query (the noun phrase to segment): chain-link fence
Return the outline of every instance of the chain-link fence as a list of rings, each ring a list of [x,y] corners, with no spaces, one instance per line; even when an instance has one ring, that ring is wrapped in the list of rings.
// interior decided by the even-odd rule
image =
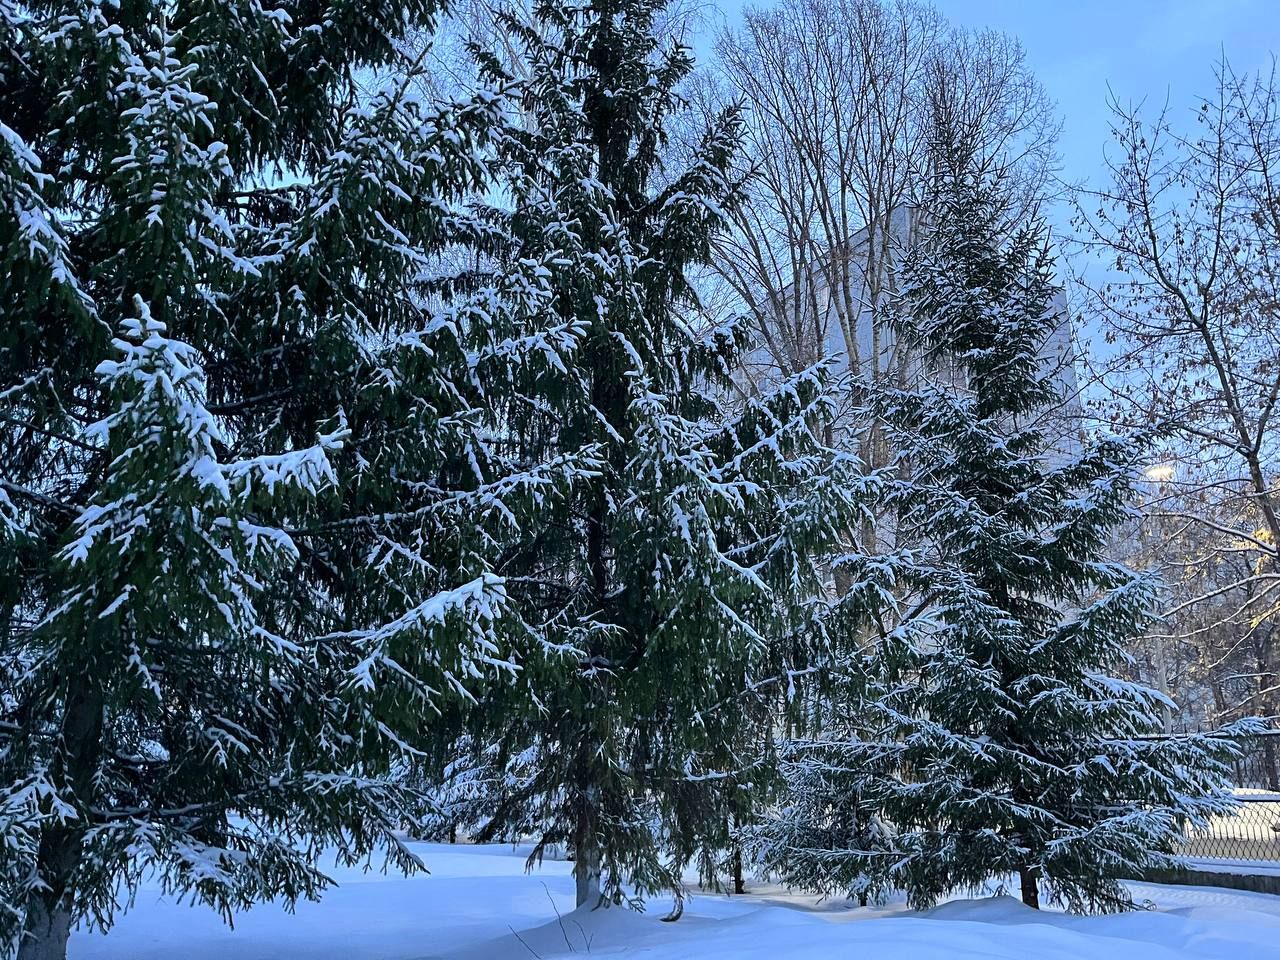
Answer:
[[[1214,818],[1206,830],[1196,831],[1188,837],[1185,852],[1189,860],[1220,860],[1280,863],[1280,730],[1252,737],[1243,745],[1242,756],[1235,762],[1235,792],[1241,806],[1233,816]]]
[[[1240,793],[1238,797],[1242,804],[1234,815],[1227,817],[1214,817],[1207,830],[1194,832],[1188,839],[1184,852],[1190,860],[1260,861],[1267,863],[1280,863],[1280,793],[1259,792],[1255,794]]]
[[[1242,746],[1241,756],[1235,762],[1235,785],[1244,790],[1280,793],[1280,729],[1250,737]]]

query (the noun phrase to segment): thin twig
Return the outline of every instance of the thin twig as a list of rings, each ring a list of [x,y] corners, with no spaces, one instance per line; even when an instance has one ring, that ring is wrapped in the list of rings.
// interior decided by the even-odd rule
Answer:
[[[520,935],[509,923],[508,928],[516,939],[528,950],[530,954],[538,960],[542,960],[541,955],[534,950]]]
[[[569,939],[563,921],[562,917],[545,881],[541,882],[547,897],[552,906],[555,913],[562,936],[570,952],[576,952]]]
[[[591,953],[591,945],[595,935],[588,935],[581,923],[576,920],[571,920],[579,930],[581,935],[583,936],[584,944],[588,953]]]

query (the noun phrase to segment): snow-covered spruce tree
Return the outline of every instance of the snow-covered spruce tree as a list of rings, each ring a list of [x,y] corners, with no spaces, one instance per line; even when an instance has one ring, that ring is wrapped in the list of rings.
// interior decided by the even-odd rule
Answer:
[[[522,303],[520,323],[540,319],[531,305],[551,295],[534,263],[501,279],[510,296],[448,265],[495,241],[461,204],[487,184],[482,139],[501,118],[490,94],[457,105],[419,103],[411,77],[380,83],[380,67],[404,70],[398,37],[431,26],[434,2],[105,2],[21,4],[0,0],[0,297],[6,305],[0,340],[0,947],[26,958],[62,957],[71,924],[109,925],[117,906],[146,872],[228,914],[260,898],[313,896],[327,884],[314,858],[328,846],[350,861],[384,848],[399,867],[415,863],[395,835],[409,808],[385,775],[437,737],[436,711],[495,671],[506,677],[503,630],[517,622],[490,561],[580,469],[570,458],[512,465],[485,416],[486,395],[504,396],[503,370],[535,371],[573,343],[547,336],[543,351],[476,373],[485,357],[503,353],[484,323],[499,304]]]
[[[869,664],[865,630],[829,652],[824,676],[806,679],[805,710],[778,744],[777,780],[771,803],[744,832],[746,852],[762,871],[794,887],[828,896],[854,899],[862,905],[880,901],[892,891],[878,858],[891,850],[892,832],[870,800],[869,785],[877,772],[883,775],[894,771],[871,766],[880,759],[866,755],[865,742],[879,732],[872,722],[867,699],[880,694],[868,679],[885,668],[883,663]],[[845,601],[862,608],[863,604],[846,593]]]
[[[417,788],[415,792],[418,808],[409,828],[417,839],[457,842],[460,836],[470,838],[486,828],[503,794],[510,771],[497,764],[498,745],[493,743],[480,750],[465,735],[456,740],[440,746],[444,748],[434,760],[419,756],[396,772],[396,779]],[[515,842],[528,833],[525,824],[511,823],[507,832],[495,835],[494,840]]]
[[[537,461],[588,453],[599,460],[594,475],[560,502],[547,504],[537,536],[519,541],[499,569],[537,638],[515,686],[494,691],[477,714],[474,742],[482,749],[497,741],[507,784],[488,829],[495,835],[517,823],[535,827],[535,859],[551,844],[573,850],[578,904],[592,906],[672,890],[681,898],[680,869],[697,855],[712,865],[749,783],[733,746],[742,743],[746,712],[732,707],[767,670],[774,639],[820,589],[815,561],[856,509],[859,479],[845,460],[834,464],[815,436],[831,405],[823,371],[809,371],[737,410],[724,403],[741,335],[734,329],[700,330],[686,271],[709,256],[709,241],[738,192],[725,173],[737,139],[737,114],[722,116],[678,170],[663,166],[666,124],[681,103],[674,89],[692,66],[686,49],[662,50],[653,33],[656,1],[539,4],[534,24],[508,23],[524,60],[510,103],[523,124],[498,143],[507,207],[490,212],[512,241],[498,262],[544,264],[557,318],[582,341],[571,363],[547,373],[551,386],[529,385],[545,402],[512,395],[501,407],[507,447]],[[497,62],[487,61],[487,72],[505,87],[511,79]]]
[[[907,262],[902,334],[917,337],[934,367],[959,369],[963,385],[877,391],[873,406],[899,456],[899,476],[889,487],[902,551],[882,559],[852,558],[852,578],[879,608],[876,669],[845,715],[821,737],[792,745],[787,766],[790,793],[786,811],[764,834],[764,859],[791,882],[825,890],[879,893],[897,886],[919,907],[951,892],[1017,873],[1024,903],[1038,907],[1042,881],[1054,899],[1075,911],[1120,909],[1131,904],[1120,879],[1170,865],[1183,830],[1230,806],[1224,787],[1233,746],[1229,734],[1158,739],[1160,694],[1108,675],[1152,620],[1154,583],[1105,558],[1108,538],[1126,518],[1138,448],[1120,437],[1096,437],[1081,451],[1051,441],[1057,395],[1040,349],[1057,322],[1051,261],[1042,230],[1035,223],[1008,231],[998,187],[943,152],[928,200],[931,228]]]
[[[305,650],[261,625],[254,598],[297,554],[286,532],[255,520],[294,489],[313,496],[335,481],[326,453],[341,441],[338,433],[293,454],[223,463],[217,457],[225,438],[207,406],[206,383],[194,349],[168,337],[142,296],[135,295],[136,318],[126,319],[116,347],[122,358],[99,364],[110,412],[84,439],[99,440],[110,459],[102,485],[75,521],[74,536],[57,554],[51,577],[58,586],[57,604],[33,630],[32,681],[55,688],[59,679],[44,670],[85,678],[63,709],[59,742],[24,789],[41,819],[37,878],[119,857],[122,844],[140,861],[149,855],[178,872],[189,871],[229,900],[306,885],[310,865],[277,851],[285,839],[259,831],[259,823],[240,828],[261,861],[254,872],[239,871],[229,844],[205,841],[185,816],[166,815],[163,805],[208,812],[207,805],[228,783],[251,789],[288,776],[287,767],[271,763],[284,743],[265,743],[273,726],[306,721],[286,708],[289,696],[304,693],[292,681],[306,675]],[[23,957],[64,936],[72,905],[34,890],[28,901]],[[120,781],[86,830],[77,811],[60,805],[99,794],[93,779],[109,770]],[[107,916],[117,891],[110,887],[88,890],[90,911]],[[280,675],[277,700],[243,677]],[[149,794],[130,786],[163,770],[167,782]],[[216,771],[217,783],[202,788],[194,779]],[[128,716],[111,717],[117,699],[128,706]],[[286,787],[272,801],[284,804],[291,791]],[[124,806],[112,794],[132,797]]]

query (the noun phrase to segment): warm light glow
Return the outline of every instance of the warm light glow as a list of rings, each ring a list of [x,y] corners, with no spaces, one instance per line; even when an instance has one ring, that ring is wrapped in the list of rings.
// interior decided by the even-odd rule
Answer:
[[[1174,465],[1171,463],[1160,463],[1148,467],[1144,472],[1144,477],[1149,480],[1153,481],[1162,482],[1171,480],[1174,475]]]

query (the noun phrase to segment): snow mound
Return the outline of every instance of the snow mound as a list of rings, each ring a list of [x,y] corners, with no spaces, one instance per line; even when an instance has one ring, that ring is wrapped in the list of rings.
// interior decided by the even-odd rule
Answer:
[[[655,901],[644,915],[623,909],[573,910],[571,864],[548,860],[541,871],[525,872],[527,849],[422,844],[417,848],[432,873],[410,878],[356,870],[334,871],[339,884],[319,903],[302,903],[294,914],[270,903],[239,915],[231,930],[207,910],[177,904],[150,889],[108,936],[78,931],[71,942],[70,960],[436,960],[584,960],[595,957],[623,960],[827,960],[838,957],[910,960],[1280,960],[1280,898],[1215,889],[1135,885],[1136,897],[1156,903],[1156,909],[1104,917],[1076,917],[1050,911],[1032,911],[1011,897],[953,901],[925,913],[907,913],[901,908],[860,909],[788,894],[766,887],[745,897],[697,894],[677,923],[662,922],[670,904]]]

